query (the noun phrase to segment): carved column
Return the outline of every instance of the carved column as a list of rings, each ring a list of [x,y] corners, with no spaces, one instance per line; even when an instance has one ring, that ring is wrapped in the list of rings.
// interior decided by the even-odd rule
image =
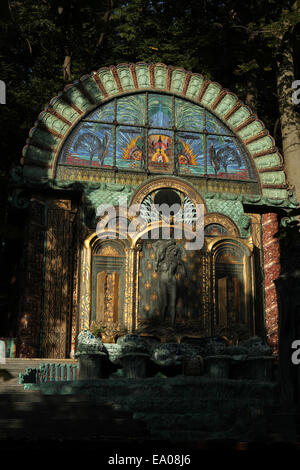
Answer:
[[[274,237],[278,232],[279,227],[278,224],[277,214],[274,213],[262,214],[263,247],[264,277],[265,303],[266,320],[267,340],[276,355],[278,352],[278,320],[279,316],[278,311],[278,302],[275,284],[274,282],[280,274],[280,251],[278,238]]]

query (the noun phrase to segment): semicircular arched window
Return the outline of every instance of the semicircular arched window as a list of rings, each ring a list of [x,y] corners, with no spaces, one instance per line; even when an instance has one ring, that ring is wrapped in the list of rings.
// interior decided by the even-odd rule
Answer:
[[[59,157],[59,164],[104,169],[118,168],[119,170],[146,171],[156,174],[162,173],[225,178],[244,180],[255,179],[255,175],[248,155],[232,131],[210,112],[198,105],[171,95],[154,93],[141,93],[113,99],[85,116],[69,135]]]

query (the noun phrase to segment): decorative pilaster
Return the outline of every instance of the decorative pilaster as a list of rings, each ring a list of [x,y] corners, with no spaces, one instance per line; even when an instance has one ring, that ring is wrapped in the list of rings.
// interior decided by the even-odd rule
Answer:
[[[74,228],[73,254],[73,272],[72,295],[71,330],[71,337],[70,358],[75,356],[76,343],[76,339],[78,326],[78,309],[79,287],[79,281],[80,259],[80,211],[78,210],[73,222]]]
[[[90,240],[89,239],[84,241],[84,246],[82,250],[81,276],[80,289],[80,296],[79,307],[80,317],[79,330],[88,329],[90,320],[90,309],[91,303],[90,296],[91,262],[91,249],[89,244]]]

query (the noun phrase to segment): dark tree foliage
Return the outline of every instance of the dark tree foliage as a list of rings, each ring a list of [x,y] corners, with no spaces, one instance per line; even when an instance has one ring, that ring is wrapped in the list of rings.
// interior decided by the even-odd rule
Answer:
[[[202,73],[238,94],[244,101],[252,95],[252,104],[272,132],[278,116],[276,97],[274,47],[271,37],[266,37],[264,28],[288,15],[294,2],[287,0],[251,0],[244,2],[233,0],[124,0],[4,0],[1,4],[0,35],[1,80],[5,80],[7,87],[7,105],[0,107],[2,155],[0,168],[5,171],[19,160],[26,137],[38,114],[54,95],[68,83],[102,66],[127,62],[161,62],[183,67],[192,71]],[[299,51],[299,32],[295,27],[294,42],[295,50]]]

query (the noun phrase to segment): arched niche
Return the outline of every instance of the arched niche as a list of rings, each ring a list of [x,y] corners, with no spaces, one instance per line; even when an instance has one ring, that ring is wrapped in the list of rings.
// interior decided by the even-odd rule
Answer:
[[[240,232],[236,224],[228,217],[222,214],[218,213],[206,213],[204,219],[204,226],[205,224],[204,230],[205,236],[211,237],[212,236],[225,236],[223,235],[229,236],[240,237]]]
[[[133,268],[132,251],[128,240],[120,239],[104,238],[105,233],[93,233],[89,238],[85,240],[82,252],[82,264],[80,284],[80,296],[79,309],[80,322],[79,329],[89,328],[94,324],[102,326],[103,324],[112,336],[114,331],[116,335],[121,328],[131,329],[131,317],[128,313],[132,311],[132,296],[131,296],[133,280]]]
[[[231,335],[233,331],[235,336],[239,338],[247,337],[254,333],[254,299],[255,295],[254,286],[254,270],[251,240],[234,239],[230,237],[219,238],[209,244],[209,250],[211,254],[212,270],[212,305],[213,309],[212,322],[212,330],[218,335],[224,334]]]
[[[124,324],[124,302],[120,295],[124,292],[125,282],[125,251],[122,243],[116,240],[112,240],[102,241],[98,239],[92,246],[92,276],[91,283],[92,295],[91,322],[98,324],[102,323],[106,325],[106,328],[113,324]]]

